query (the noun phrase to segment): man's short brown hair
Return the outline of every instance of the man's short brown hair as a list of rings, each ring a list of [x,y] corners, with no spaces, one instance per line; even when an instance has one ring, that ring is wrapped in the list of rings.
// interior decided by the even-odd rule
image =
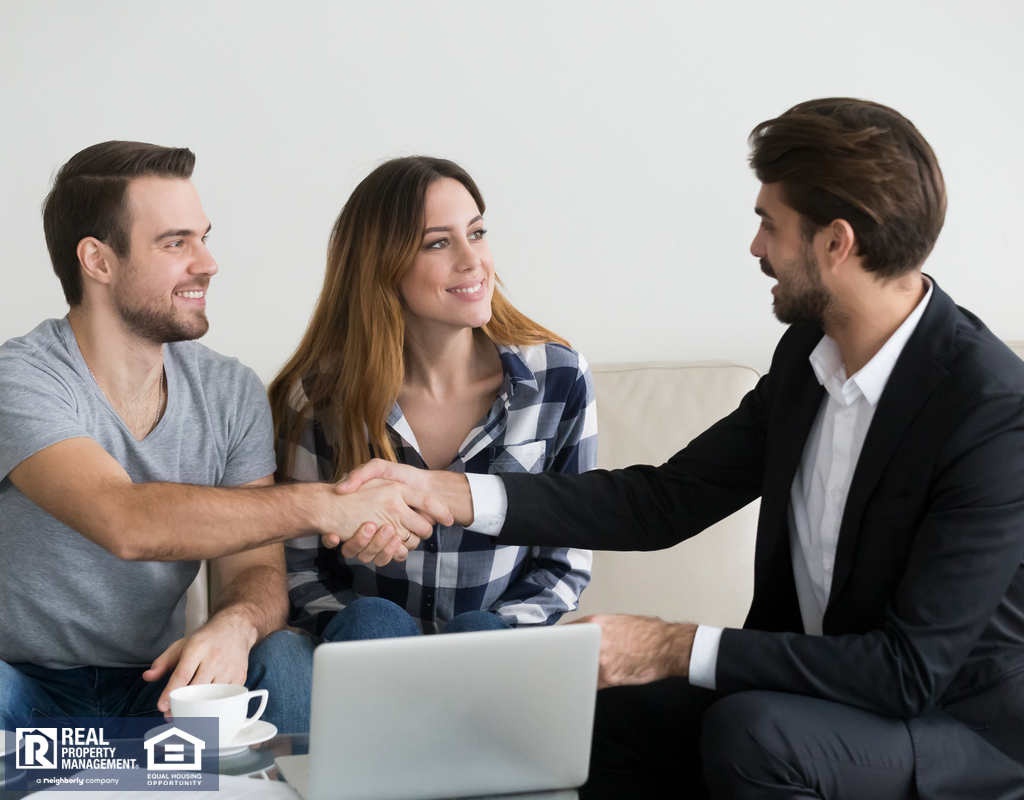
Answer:
[[[68,304],[73,307],[82,303],[83,283],[77,252],[78,243],[84,238],[91,236],[109,245],[120,259],[126,260],[130,252],[130,217],[127,205],[127,189],[131,179],[148,176],[190,179],[196,158],[188,148],[169,148],[140,142],[110,141],[86,148],[75,155],[59,170],[43,205],[44,232],[54,271],[60,281]]]
[[[853,228],[864,267],[884,279],[895,278],[921,265],[932,250],[945,220],[946,198],[943,176],[931,147],[912,123],[893,109],[868,101],[846,98],[826,98],[798,104],[779,117],[757,125],[750,135],[751,164],[762,183],[780,183],[786,203],[803,216],[805,238],[837,219],[845,219]]]

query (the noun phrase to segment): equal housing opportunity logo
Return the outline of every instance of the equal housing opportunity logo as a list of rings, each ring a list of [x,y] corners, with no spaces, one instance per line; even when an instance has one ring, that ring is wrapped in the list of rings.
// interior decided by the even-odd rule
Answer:
[[[205,741],[175,727],[166,730],[148,737],[144,741],[144,747],[147,752],[147,770],[201,770],[202,751],[206,748]],[[191,748],[191,753],[186,752]]]
[[[78,718],[67,720],[23,718],[11,721],[15,734],[15,751],[6,756],[7,776],[18,775],[18,785],[5,785],[6,789],[25,789],[31,791],[54,788],[89,790],[217,790],[219,762],[217,758],[218,722],[217,718],[179,718],[168,724],[153,718]]]

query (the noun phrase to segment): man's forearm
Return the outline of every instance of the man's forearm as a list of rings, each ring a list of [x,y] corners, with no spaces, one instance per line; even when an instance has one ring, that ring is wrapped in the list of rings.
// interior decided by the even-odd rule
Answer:
[[[299,536],[320,534],[342,522],[337,502],[348,500],[334,494],[328,484],[300,484],[254,488],[226,488],[167,483],[145,483],[122,488],[112,506],[115,510],[98,531],[81,531],[121,558],[129,560],[168,561],[212,558]]]
[[[654,657],[655,661],[659,663],[663,674],[667,677],[688,677],[690,660],[696,632],[698,626],[687,623],[666,623],[664,636],[659,647],[655,648]]]
[[[433,522],[451,520],[449,512],[431,497],[403,485],[385,481],[370,481],[357,491],[338,493],[331,484],[303,483],[279,486],[243,486],[228,488],[161,482],[135,483],[121,465],[89,437],[78,437],[58,442],[21,461],[7,477],[32,502],[69,527],[116,556],[126,560],[172,561],[202,559],[240,552],[303,535],[330,536],[335,542],[349,542],[363,524],[365,531],[374,530],[372,543],[396,533],[402,542],[430,536]],[[273,483],[268,474],[252,484]]]
[[[250,648],[270,634],[284,627],[287,622],[288,605],[286,580],[280,569],[267,565],[262,565],[249,568],[237,576],[222,592],[213,615],[219,619],[234,619],[236,626],[251,629],[253,637],[249,644]]]

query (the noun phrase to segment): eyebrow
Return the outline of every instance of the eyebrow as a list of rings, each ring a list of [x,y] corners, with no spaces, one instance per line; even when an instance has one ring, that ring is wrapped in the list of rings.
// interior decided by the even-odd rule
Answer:
[[[764,219],[771,221],[772,219],[771,215],[763,208],[758,206],[754,210],[755,214],[756,214]]]
[[[425,229],[424,235],[436,232],[449,232],[453,229],[448,226],[438,226]],[[467,227],[479,221],[483,219],[482,215],[477,215],[467,223]]]
[[[155,237],[154,241],[159,241],[166,238],[181,237],[191,237],[196,235],[194,231],[190,229],[177,229],[164,232]],[[212,228],[212,222],[207,228],[203,235],[208,235]]]

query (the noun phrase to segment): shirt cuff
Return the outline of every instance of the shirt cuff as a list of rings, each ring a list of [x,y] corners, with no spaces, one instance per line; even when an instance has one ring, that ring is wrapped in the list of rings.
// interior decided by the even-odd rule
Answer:
[[[506,489],[499,475],[465,473],[469,484],[474,513],[473,523],[464,528],[468,530],[492,536],[498,536],[504,523],[508,505]]]
[[[691,652],[689,664],[689,684],[712,690],[716,690],[716,669],[719,644],[724,629],[705,625],[699,625],[696,632]]]

